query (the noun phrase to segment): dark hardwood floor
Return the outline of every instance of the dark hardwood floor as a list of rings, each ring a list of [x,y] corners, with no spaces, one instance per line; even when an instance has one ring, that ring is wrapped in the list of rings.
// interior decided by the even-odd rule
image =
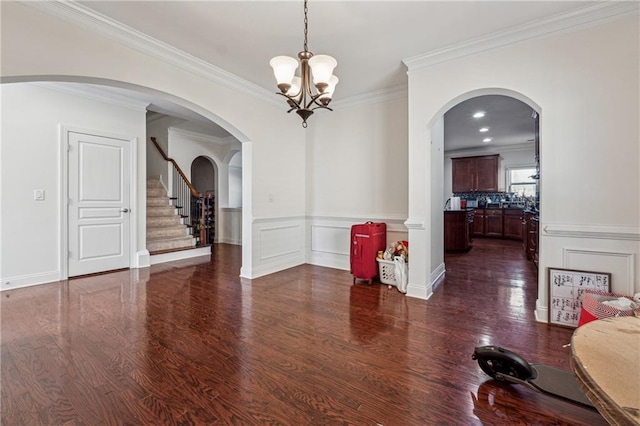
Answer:
[[[428,301],[409,298],[382,284],[353,283],[349,272],[305,265],[251,281],[239,278],[241,247],[215,245],[211,261],[191,260],[153,266],[145,270],[122,271],[1,293],[1,412],[3,425],[213,425],[482,425],[606,425],[598,413],[516,386],[504,385],[489,379],[470,357],[476,345],[495,344],[514,350],[530,361],[569,369],[570,348],[565,348],[573,330],[535,322],[533,313],[536,296],[535,274],[516,242],[476,239],[469,254],[446,255],[447,278]]]

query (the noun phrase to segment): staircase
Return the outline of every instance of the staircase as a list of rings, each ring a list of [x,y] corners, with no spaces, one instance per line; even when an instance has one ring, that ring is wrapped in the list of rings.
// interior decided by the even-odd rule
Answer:
[[[196,245],[196,241],[190,233],[188,227],[184,224],[176,206],[171,205],[171,201],[159,179],[149,179],[147,183],[147,249],[151,254],[175,250],[190,249]]]

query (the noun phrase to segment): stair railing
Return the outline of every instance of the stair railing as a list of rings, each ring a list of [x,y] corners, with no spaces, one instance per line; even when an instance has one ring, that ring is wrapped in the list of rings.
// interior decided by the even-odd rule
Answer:
[[[202,194],[198,192],[188,179],[174,159],[168,157],[157,142],[156,137],[151,137],[150,139],[164,160],[172,164],[170,184],[170,198],[174,203],[185,223],[188,227],[192,229],[192,234],[197,241],[197,246],[207,245],[212,243],[214,235],[214,224],[213,217],[215,205],[215,199],[213,194]]]

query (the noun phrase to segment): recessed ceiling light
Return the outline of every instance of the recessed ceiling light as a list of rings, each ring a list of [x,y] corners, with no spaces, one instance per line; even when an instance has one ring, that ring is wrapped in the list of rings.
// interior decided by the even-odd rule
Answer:
[[[483,141],[485,143],[491,142],[492,140],[492,138],[491,138],[487,137],[489,138],[484,138]]]
[[[485,113],[481,111],[479,111],[473,114],[473,118],[481,118],[485,116]]]
[[[484,128],[480,128],[479,131],[480,132],[486,132],[490,129],[487,127],[482,127]]]

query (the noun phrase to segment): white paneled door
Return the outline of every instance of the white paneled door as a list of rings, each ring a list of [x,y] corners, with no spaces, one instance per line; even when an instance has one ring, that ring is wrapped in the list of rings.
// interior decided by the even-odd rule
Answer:
[[[75,276],[130,267],[129,245],[130,209],[129,203],[130,141],[87,134],[69,132],[68,171],[68,190],[69,194],[68,217],[68,276]]]

